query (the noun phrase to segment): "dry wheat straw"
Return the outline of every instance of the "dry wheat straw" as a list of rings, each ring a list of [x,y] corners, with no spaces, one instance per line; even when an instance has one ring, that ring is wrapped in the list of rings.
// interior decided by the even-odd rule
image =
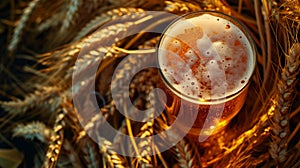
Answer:
[[[293,86],[294,88],[299,66],[299,43],[296,43],[291,49],[290,56],[296,53],[295,59],[287,58],[287,64],[281,75],[281,79],[277,87],[279,91],[271,92],[280,94],[271,98],[258,113],[266,112],[254,121],[255,125],[251,128],[246,130],[233,140],[225,140],[218,136],[218,149],[214,150],[212,146],[205,149],[204,153],[209,156],[201,156],[204,158],[210,158],[216,155],[216,159],[209,160],[207,165],[215,167],[252,167],[270,159],[265,153],[256,158],[254,154],[257,146],[261,148],[266,147],[268,144],[264,142],[269,135],[271,129],[273,134],[269,152],[274,159],[279,161],[284,160],[286,153],[286,144],[289,133],[288,128],[289,119],[287,113],[293,97]],[[136,22],[128,22],[124,24],[114,23],[112,26],[101,29],[98,33],[93,34],[85,38],[76,37],[81,40],[74,45],[65,46],[66,48],[57,52],[51,52],[46,59],[41,61],[50,67],[43,70],[49,77],[48,83],[57,84],[63,90],[70,86],[73,70],[77,70],[78,74],[83,73],[97,60],[107,56],[107,60],[111,59],[110,64],[116,62],[110,58],[119,56],[121,51],[115,51],[112,44],[118,42],[118,38],[122,37],[129,30],[137,27]],[[62,97],[71,90],[64,91],[61,95],[54,94],[49,90],[38,90],[34,94],[27,96],[22,100],[1,103],[3,108],[10,112],[20,113],[41,108],[52,111],[58,108]],[[200,6],[194,5],[195,2],[167,1],[151,1],[151,2],[131,0],[132,1],[110,1],[110,5],[115,6],[127,5],[149,7],[154,4],[158,4],[164,2],[166,6],[162,9],[176,13],[183,13],[200,9],[200,7],[204,9],[220,10],[228,14],[232,13],[232,9],[228,5],[225,0],[219,1],[197,1]],[[142,107],[147,107],[151,96],[144,96],[154,84],[155,79],[148,80],[149,75],[156,76],[150,71],[143,71],[133,80],[130,86],[130,97],[139,96],[136,101],[135,105]],[[51,160],[56,162],[63,140],[63,131],[66,118],[66,113],[63,105],[57,115],[54,127],[55,133],[51,138],[50,146],[47,152],[48,164],[54,164]],[[98,140],[100,151],[103,155],[104,161],[104,166],[114,167],[135,166],[133,163],[126,163],[126,160],[116,153],[111,143],[98,135]],[[174,147],[175,148],[178,161],[182,167],[191,167],[196,161],[200,161],[199,154],[194,154],[193,147],[183,140]],[[40,1],[33,0],[25,10],[14,33],[13,38],[8,48],[11,52],[15,50],[20,40],[22,32],[28,21],[30,16]],[[132,59],[125,63],[123,68],[117,72],[119,76],[113,82],[116,88],[123,87],[127,75],[134,75],[136,66],[147,61],[150,61],[143,56],[136,59]],[[83,162],[85,162],[87,167],[101,167],[100,163],[99,150],[91,141],[84,142],[84,147],[80,149],[84,155]],[[154,120],[149,121],[144,125],[139,133],[144,137],[157,133],[168,128],[166,116],[162,115]],[[21,123],[15,130],[15,136],[22,136],[32,138],[36,138],[44,142],[44,138],[40,135],[42,130],[45,126],[37,129],[38,123],[30,123],[21,128]],[[65,31],[71,28],[72,22],[77,23],[76,15],[86,8],[80,6],[81,0],[70,0],[71,4],[67,6],[66,18],[62,21],[66,26]],[[85,127],[89,134],[98,129],[103,121],[110,117],[114,118],[115,107],[105,108],[100,110],[104,116],[103,118],[98,115],[93,116],[91,120]],[[280,12],[287,15],[279,17],[285,17],[293,21],[299,21],[299,10],[294,10],[298,5],[288,6],[293,2],[300,4],[294,0],[283,2],[281,8],[291,8]],[[137,146],[142,148],[141,153],[147,163],[154,163],[151,157],[147,155],[150,145],[149,141],[141,141]],[[97,24],[97,18],[88,23],[82,30],[86,32],[79,36],[84,37],[88,32],[104,23],[104,20],[99,19]],[[84,131],[78,132],[80,129],[79,122],[76,118],[72,118],[73,125],[76,138],[83,142],[82,135],[88,134]],[[81,59],[79,64],[74,65],[78,54],[84,45],[89,47],[90,51]],[[111,20],[120,15],[127,15],[127,10],[132,8],[121,8],[112,10]],[[64,151],[72,154],[68,155],[70,161],[76,157],[74,152],[64,139],[64,144],[62,147],[62,155]],[[255,1],[256,5],[256,11],[258,20],[262,16],[259,12],[262,10],[259,1]],[[259,33],[262,39],[264,38],[264,29],[268,29],[268,27],[263,27],[263,24],[259,24],[260,28]],[[296,160],[293,167],[299,167],[299,153],[292,157]],[[269,71],[266,65],[270,65],[270,55],[264,61],[264,67],[266,71]],[[239,18],[254,25],[252,20],[248,20],[241,15],[237,15],[233,12]],[[90,84],[91,80],[87,79],[79,88]],[[119,129],[126,134],[126,122]],[[137,40],[133,40],[123,51],[128,51],[128,46],[131,47]],[[286,38],[284,50],[288,45],[286,42],[292,41],[290,38]],[[264,51],[265,47],[261,45],[264,55],[271,53]],[[115,137],[119,144],[124,146],[119,138]],[[100,47],[92,48],[95,44],[100,44]],[[167,165],[160,154],[163,165]],[[267,13],[269,9],[265,7],[263,12]],[[107,21],[111,19],[105,19],[105,14],[100,15]],[[268,127],[268,121],[271,121],[271,127]],[[299,142],[294,148],[299,149]],[[270,44],[268,41],[268,51],[270,51]],[[171,138],[177,134],[172,135],[165,136]],[[98,0],[93,0],[93,2],[99,4]],[[113,41],[107,45],[105,41]],[[143,103],[142,99],[146,99],[147,103]],[[264,8],[267,1],[263,0]],[[142,163],[141,166],[147,166],[147,164]],[[69,111],[67,115],[73,115]],[[101,65],[100,69],[106,67]],[[145,40],[140,37],[138,40]],[[285,29],[282,31],[287,31],[290,29]],[[38,100],[39,96],[43,99]],[[62,81],[58,84],[56,81]],[[167,139],[161,139],[167,142]],[[265,18],[270,14],[266,14]],[[131,125],[135,126],[135,122]],[[292,166],[287,163],[285,165]]]
[[[35,0],[31,1],[24,11],[14,31],[12,39],[9,44],[8,46],[8,50],[11,52],[15,51],[16,48],[18,44],[21,39],[22,34],[25,27],[29,19],[31,14],[33,13],[35,9],[39,4],[39,2],[42,0]]]
[[[29,123],[23,124],[18,124],[13,130],[13,137],[24,137],[25,139],[32,140],[37,139],[42,142],[47,144],[53,134],[53,130],[47,127],[45,124],[38,121],[34,121]]]
[[[56,51],[42,55],[40,61],[44,65],[50,66],[42,71],[44,71],[48,73],[50,77],[49,81],[56,83],[55,80],[63,78],[72,78],[73,72],[80,73],[86,70],[87,67],[92,66],[92,63],[98,63],[103,59],[103,55],[108,56],[114,56],[111,52],[115,51],[110,47],[115,42],[117,42],[119,37],[124,33],[131,27],[135,24],[131,22],[128,22],[124,24],[117,24],[106,27],[84,38],[80,41],[61,50]],[[85,55],[81,56],[77,58],[78,54],[80,53],[82,49],[89,52]],[[76,60],[76,65],[74,65]]]

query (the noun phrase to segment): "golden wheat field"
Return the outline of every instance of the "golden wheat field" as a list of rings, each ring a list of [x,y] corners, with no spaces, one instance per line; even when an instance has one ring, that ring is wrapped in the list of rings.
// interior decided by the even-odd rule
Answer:
[[[160,167],[169,168],[203,167],[224,168],[273,167],[300,168],[300,85],[299,81],[300,49],[299,33],[300,21],[300,0],[150,0],[50,0],[0,0],[0,159],[0,168],[75,167],[97,168],[102,167]],[[186,137],[175,143],[164,151],[159,150],[170,143],[170,139],[177,136],[175,133],[161,134],[172,125],[169,121],[171,116],[164,112],[157,116],[157,109],[153,108],[158,96],[151,91],[158,86],[159,75],[156,68],[146,68],[136,73],[141,64],[152,61],[148,58],[155,58],[155,50],[163,29],[175,18],[190,12],[205,10],[217,11],[234,17],[246,26],[256,46],[257,52],[257,62],[244,106],[236,116],[219,132],[200,143],[195,143]],[[119,109],[123,109],[124,113],[135,115],[134,110],[125,104],[130,99],[136,108],[148,110],[139,121],[132,120],[121,114]],[[128,92],[116,91],[116,97],[111,97],[113,87],[126,88]],[[84,74],[90,71],[94,72],[93,80]],[[130,82],[126,81],[128,76],[134,76]],[[116,134],[111,134],[110,129],[116,130]],[[76,106],[76,101],[81,101],[80,105]],[[153,140],[154,135],[158,135],[156,141]],[[88,91],[93,86],[94,92]],[[129,55],[135,55],[128,60]],[[122,135],[126,135],[126,141]],[[139,138],[138,142],[133,138]],[[91,103],[92,98],[95,103]]]

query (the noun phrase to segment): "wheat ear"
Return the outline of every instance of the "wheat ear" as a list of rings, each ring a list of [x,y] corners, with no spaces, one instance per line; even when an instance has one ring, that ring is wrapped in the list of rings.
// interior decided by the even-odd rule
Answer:
[[[117,167],[121,168],[123,167],[125,168],[127,164],[123,157],[122,157],[117,153],[114,151],[114,147],[113,147],[111,142],[102,137],[98,135],[97,138],[97,142],[99,147],[99,151],[101,155],[102,154],[104,161],[104,166],[107,165],[110,167]]]
[[[274,102],[276,102],[276,107],[274,111],[273,117],[271,119],[272,131],[273,133],[271,137],[272,141],[270,143],[270,147],[269,152],[272,157],[276,163],[281,163],[285,161],[287,157],[287,143],[289,131],[289,116],[288,112],[292,104],[292,101],[294,97],[293,92],[294,94],[295,87],[297,80],[297,76],[299,72],[300,59],[300,43],[295,43],[290,49],[286,57],[286,66],[282,69],[281,78],[278,82],[277,87],[278,91],[278,95],[274,98]]]
[[[26,95],[24,99],[24,100],[17,99],[17,100],[6,102],[0,102],[1,107],[8,111],[11,115],[15,115],[24,113],[28,111],[29,109],[34,108],[41,107],[39,108],[45,109],[50,112],[54,112],[61,102],[61,100],[59,96],[58,96],[61,90],[60,88],[54,87],[44,87],[39,90],[36,90],[35,93]]]
[[[76,20],[76,15],[80,5],[82,4],[82,0],[69,0],[70,5],[67,5],[67,11],[65,15],[65,18],[62,24],[61,31],[60,29],[61,33],[65,32],[69,28],[72,23],[75,18]]]
[[[55,135],[51,136],[50,141],[46,154],[46,159],[44,162],[44,167],[48,167],[51,168],[55,167],[56,163],[57,163],[58,157],[61,151],[61,149],[64,139],[64,129],[66,124],[64,119],[67,114],[67,111],[72,109],[69,108],[71,107],[70,102],[66,102],[68,101],[66,97],[64,97],[63,100],[61,107],[60,106],[57,110],[57,114],[55,122],[53,127],[54,133],[54,134]]]
[[[26,25],[28,21],[30,16],[33,12],[34,10],[39,4],[41,0],[35,0],[31,1],[24,11],[24,12],[19,21],[16,28],[15,29],[13,34],[12,39],[9,44],[8,46],[8,50],[11,52],[15,51],[16,48],[21,38],[24,28]]]
[[[197,150],[198,150],[196,146],[192,147],[190,143],[188,143],[183,139],[178,143],[177,143],[175,147],[174,146],[177,155],[177,159],[179,163],[180,167],[185,168],[198,168],[202,167],[201,164],[200,156]]]
[[[49,128],[43,123],[36,121],[34,121],[29,123],[23,124],[18,124],[13,130],[13,137],[23,137],[26,139],[30,140],[37,139],[42,142],[47,144],[53,134],[53,130]]]
[[[135,8],[117,8],[119,9],[114,9],[102,14],[99,16],[97,16],[84,26],[75,37],[74,40],[75,41],[80,39],[85,36],[90,32],[100,26],[109,21],[111,21],[117,18],[119,18],[125,15],[127,15],[129,16],[125,18],[130,18],[143,17],[145,12],[144,11],[143,9]]]
[[[166,11],[178,14],[181,13],[186,13],[188,12],[201,10],[201,7],[200,6],[193,3],[187,2],[181,2],[165,1],[166,7],[163,9]]]
[[[154,98],[154,94],[149,92],[154,88],[150,86],[146,87],[148,88],[146,92],[146,99],[147,103],[145,105],[147,109],[151,109],[152,111],[148,114],[151,115],[148,119],[150,121],[148,121],[141,127],[140,132],[138,136],[142,138],[140,142],[137,145],[140,150],[140,154],[142,158],[137,158],[139,163],[141,166],[142,167],[153,167],[152,159],[151,157],[151,153],[155,153],[154,152],[150,150],[154,150],[152,145],[156,145],[153,142],[153,138],[149,138],[154,135],[153,124],[154,126],[154,120],[155,106],[152,104],[150,104],[151,100],[155,100]],[[143,138],[146,138],[146,140],[143,140]]]

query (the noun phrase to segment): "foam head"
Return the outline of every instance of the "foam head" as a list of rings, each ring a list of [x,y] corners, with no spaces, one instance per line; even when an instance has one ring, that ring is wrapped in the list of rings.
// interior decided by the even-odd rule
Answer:
[[[214,99],[221,99],[234,94],[241,90],[248,82],[253,72],[255,61],[255,55],[253,44],[247,33],[243,30],[242,26],[230,17],[226,16],[221,16],[209,13],[203,13],[199,15],[193,14],[182,17],[171,24],[164,33],[159,44],[158,53],[158,61],[161,73],[168,86],[182,97],[188,97],[199,101],[208,101]]]

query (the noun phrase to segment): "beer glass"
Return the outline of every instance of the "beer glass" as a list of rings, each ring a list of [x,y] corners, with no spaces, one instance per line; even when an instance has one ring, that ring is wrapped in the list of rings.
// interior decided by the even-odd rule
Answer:
[[[245,102],[250,80],[254,70],[256,59],[256,55],[254,43],[245,27],[238,21],[230,16],[218,12],[208,11],[200,11],[187,14],[180,17],[171,23],[166,29],[162,35],[158,44],[157,59],[161,79],[160,86],[165,92],[167,96],[166,108],[166,113],[171,116],[170,125],[178,117],[178,113],[181,109],[184,113],[179,117],[183,117],[185,122],[194,122],[192,128],[186,128],[184,121],[180,125],[180,130],[187,131],[187,135],[190,139],[198,141],[199,137],[206,137],[221,130],[240,110]]]

